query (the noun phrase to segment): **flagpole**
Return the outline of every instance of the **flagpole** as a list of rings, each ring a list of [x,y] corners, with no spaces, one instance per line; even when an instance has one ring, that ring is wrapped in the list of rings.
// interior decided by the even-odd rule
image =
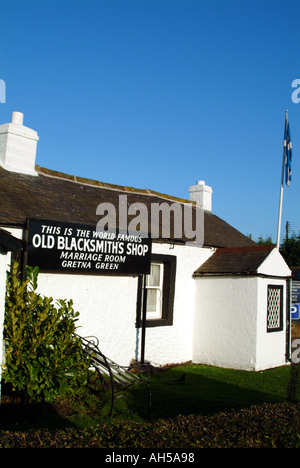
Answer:
[[[280,241],[281,221],[282,215],[282,210],[283,192],[284,178],[285,158],[285,146],[283,146],[282,168],[281,183],[280,192],[279,211],[278,219],[277,238],[277,248],[279,251]],[[285,118],[285,131],[287,127],[288,112],[286,109]]]

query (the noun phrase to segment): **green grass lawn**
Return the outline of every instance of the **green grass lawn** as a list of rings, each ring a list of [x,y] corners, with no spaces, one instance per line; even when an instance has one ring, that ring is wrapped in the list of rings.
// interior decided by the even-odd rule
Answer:
[[[254,372],[226,369],[203,365],[191,365],[175,367],[168,370],[155,372],[150,382],[152,397],[151,419],[174,417],[178,415],[199,414],[209,415],[217,412],[243,408],[262,403],[273,403],[286,401],[288,384],[290,377],[290,367],[286,366],[259,372]],[[144,389],[140,386],[131,391],[132,408],[142,415],[146,396]],[[299,402],[300,394],[299,383],[296,397]]]
[[[217,413],[240,409],[264,403],[280,403],[286,401],[288,384],[290,377],[290,365],[261,372],[254,372],[226,369],[203,365],[191,365],[174,367],[167,370],[155,370],[149,383],[151,388],[152,401],[150,417],[152,421],[160,419],[174,418],[180,415],[186,416],[191,414],[210,415]],[[107,416],[110,408],[110,391],[104,393],[97,379],[93,391],[85,391],[84,397],[74,402],[67,399],[51,405],[29,405],[24,407],[13,403],[2,393],[1,413],[4,418],[6,427],[14,428],[33,427],[63,427],[70,426],[82,428],[108,422]],[[139,422],[149,420],[147,416],[147,391],[143,385],[137,385],[129,390],[126,395],[131,402],[132,414],[128,411],[127,406],[122,399],[118,400],[111,421],[120,420],[126,420]],[[300,399],[300,382],[299,381],[296,397],[298,403]]]

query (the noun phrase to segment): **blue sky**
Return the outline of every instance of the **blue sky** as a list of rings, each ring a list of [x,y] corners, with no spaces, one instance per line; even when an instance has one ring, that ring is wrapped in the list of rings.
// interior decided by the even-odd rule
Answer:
[[[6,102],[0,104],[0,124],[10,121],[12,111],[24,112],[24,124],[39,133],[37,164],[55,170],[111,183],[150,189],[188,199],[188,188],[200,178],[213,188],[213,212],[247,235],[276,238],[282,158],[282,146],[285,110],[288,109],[293,146],[292,185],[284,188],[282,228],[284,234],[286,221],[290,222],[292,231],[300,232],[299,206],[300,196],[300,104],[292,101],[292,82],[300,77],[300,4],[297,0],[100,0],[2,0],[0,26],[0,78],[6,83]]]

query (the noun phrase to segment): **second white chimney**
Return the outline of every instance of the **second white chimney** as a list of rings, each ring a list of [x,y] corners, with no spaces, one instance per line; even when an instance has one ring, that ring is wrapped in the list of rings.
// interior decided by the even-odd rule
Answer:
[[[11,123],[0,125],[0,165],[7,170],[20,173],[32,175],[38,175],[35,169],[36,152],[38,137],[37,132],[23,125],[23,114],[19,112],[12,112]]]
[[[189,190],[190,196],[190,200],[197,202],[204,210],[212,212],[212,188],[209,186],[205,185],[205,181],[198,180],[196,185],[190,186]]]

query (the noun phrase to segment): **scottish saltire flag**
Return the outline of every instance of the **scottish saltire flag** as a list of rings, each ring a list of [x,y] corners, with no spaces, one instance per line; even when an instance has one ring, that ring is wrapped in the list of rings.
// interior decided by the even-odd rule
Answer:
[[[285,169],[285,180],[287,185],[289,186],[291,181],[292,175],[291,163],[292,159],[292,144],[291,140],[290,129],[287,114],[286,117],[285,124],[284,141],[283,143],[284,147]]]

